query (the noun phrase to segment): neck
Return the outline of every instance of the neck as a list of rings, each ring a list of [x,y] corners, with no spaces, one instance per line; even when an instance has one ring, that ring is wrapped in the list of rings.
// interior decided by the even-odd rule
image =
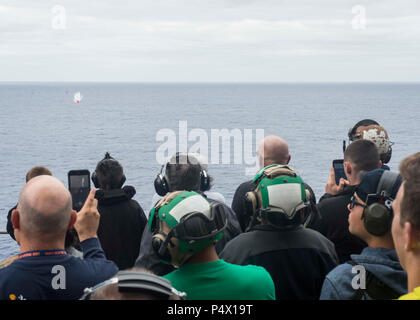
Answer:
[[[407,273],[408,285],[408,292],[412,292],[416,288],[420,286],[420,273],[419,271],[420,257],[416,257],[418,258],[409,259],[405,259],[410,261],[405,267]]]
[[[371,237],[371,238],[366,240],[366,243],[370,246],[368,247],[377,248],[382,248],[391,249],[391,250],[395,248],[394,245],[392,238],[393,237],[389,234],[385,235],[387,236],[381,237]]]
[[[61,239],[53,239],[55,240],[47,239],[49,240],[41,239],[22,239],[20,242],[20,253],[31,251],[50,250],[60,249],[64,249],[65,245],[64,237],[63,239],[59,238]]]
[[[359,184],[360,182],[359,178],[358,180],[358,175],[353,175],[355,176],[350,176],[348,177],[349,185],[354,186]]]
[[[190,258],[187,263],[190,264],[201,263],[205,263],[219,260],[219,258],[214,247],[214,245],[210,245],[207,247],[202,251],[198,253],[197,253]]]

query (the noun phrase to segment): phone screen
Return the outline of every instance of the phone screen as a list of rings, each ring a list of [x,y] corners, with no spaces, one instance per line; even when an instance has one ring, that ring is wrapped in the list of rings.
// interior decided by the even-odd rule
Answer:
[[[82,207],[90,191],[90,176],[89,171],[85,170],[73,170],[68,173],[69,185],[69,189],[72,196],[73,208],[74,210],[79,211]]]
[[[344,167],[343,160],[334,160],[333,162],[333,166],[335,174],[335,181],[338,186],[340,179],[341,178],[347,179],[344,171]]]

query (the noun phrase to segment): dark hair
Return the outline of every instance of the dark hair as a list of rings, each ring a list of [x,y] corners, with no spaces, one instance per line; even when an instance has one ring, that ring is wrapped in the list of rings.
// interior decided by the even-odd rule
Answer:
[[[349,145],[346,149],[344,153],[344,161],[350,161],[353,165],[354,170],[361,176],[364,173],[379,168],[379,159],[380,161],[378,150],[375,144],[368,140],[356,140]]]
[[[405,158],[404,158],[400,164],[400,173],[404,180],[404,190],[400,208],[401,212],[400,221],[402,226],[406,221],[410,222],[415,229],[420,231],[420,205],[419,207],[420,199],[420,152],[418,152]]]
[[[26,182],[27,182],[33,178],[42,175],[48,175],[52,176],[52,175],[51,171],[47,168],[43,166],[35,166],[28,171],[26,175]]]
[[[208,178],[209,182],[208,186],[206,190],[201,190],[201,173],[204,169],[198,158],[193,154],[185,153],[181,153],[177,152],[166,165],[165,173],[164,173],[168,182],[170,191],[186,190],[191,191],[203,191],[210,190],[213,184],[214,178],[207,173]]]
[[[95,170],[100,188],[105,190],[110,189],[114,189],[119,187],[123,174],[123,168],[119,162],[112,157],[110,155],[107,151],[104,157],[97,165]]]
[[[196,161],[192,159],[187,155],[177,153],[174,158],[171,159],[166,166],[165,174],[167,178],[169,186],[170,191],[186,190],[191,191],[200,191],[201,179],[200,180],[201,165]]]

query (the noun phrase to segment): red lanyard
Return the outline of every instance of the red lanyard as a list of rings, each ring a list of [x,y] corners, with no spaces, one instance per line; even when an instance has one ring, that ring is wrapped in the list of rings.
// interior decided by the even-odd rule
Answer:
[[[19,254],[18,259],[24,258],[27,257],[47,256],[65,255],[68,253],[64,250],[42,250],[38,251],[30,251]]]

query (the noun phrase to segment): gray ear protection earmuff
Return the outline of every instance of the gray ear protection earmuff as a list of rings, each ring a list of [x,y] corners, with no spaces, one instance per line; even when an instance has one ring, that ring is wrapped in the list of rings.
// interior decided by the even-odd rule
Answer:
[[[397,173],[389,171],[384,171],[378,184],[376,194],[370,194],[367,196],[366,203],[370,203],[370,199],[375,199],[375,202],[367,206],[364,210],[362,217],[366,230],[371,234],[377,236],[384,236],[391,228],[393,216],[392,203],[393,201],[392,194],[395,184],[400,177]]]
[[[186,298],[186,293],[180,292],[173,288],[170,281],[159,276],[139,271],[123,270],[117,273],[117,276],[107,280],[93,287],[85,289],[83,295],[79,300],[89,300],[92,294],[101,288],[112,284],[117,283],[119,292],[140,293],[151,293],[163,299],[169,299],[172,295],[176,295],[182,300]]]

